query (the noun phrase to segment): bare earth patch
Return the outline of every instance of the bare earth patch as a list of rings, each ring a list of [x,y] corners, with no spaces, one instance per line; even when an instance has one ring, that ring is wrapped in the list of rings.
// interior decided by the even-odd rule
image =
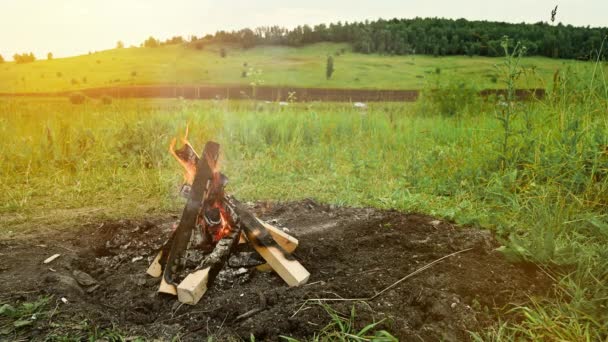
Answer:
[[[383,319],[382,327],[404,341],[436,340],[453,341],[467,340],[470,331],[478,331],[495,322],[499,313],[508,303],[524,303],[530,295],[544,295],[551,283],[540,271],[510,264],[495,250],[497,244],[489,232],[460,227],[424,215],[360,208],[336,208],[308,201],[285,203],[257,203],[252,208],[259,216],[289,230],[301,243],[294,254],[311,273],[309,284],[298,288],[288,288],[277,275],[231,265],[222,272],[197,306],[180,305],[174,298],[157,295],[158,281],[146,275],[145,270],[178,217],[169,215],[144,222],[122,221],[90,224],[77,231],[66,231],[42,236],[0,240],[0,292],[5,301],[15,303],[51,293],[58,306],[51,320],[59,325],[55,332],[85,319],[97,326],[114,326],[128,336],[168,339],[179,333],[186,342],[212,334],[225,340],[232,336],[248,339],[251,333],[259,340],[278,340],[280,335],[302,338],[310,336],[327,324],[329,318],[323,308],[305,300],[315,298],[363,298],[372,296],[404,276],[445,255],[467,248],[474,249],[448,259],[402,283],[370,302],[331,302],[338,312],[348,313],[356,305],[358,323],[364,325]],[[27,338],[42,339],[51,329],[46,321],[35,324],[23,332]],[[236,317],[256,308],[262,308],[259,313],[241,320]],[[57,252],[62,255],[48,265],[42,261]],[[81,272],[92,276],[94,283],[81,285],[90,281]],[[60,302],[61,296],[68,300],[67,305]]]

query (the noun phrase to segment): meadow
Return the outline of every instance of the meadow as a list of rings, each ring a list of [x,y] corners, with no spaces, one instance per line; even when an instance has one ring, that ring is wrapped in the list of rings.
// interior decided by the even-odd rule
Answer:
[[[438,57],[421,55],[397,56],[352,53],[349,44],[319,43],[301,47],[263,46],[246,49],[228,45],[209,45],[200,50],[182,45],[171,45],[154,48],[128,48],[107,50],[80,56],[47,60],[42,59],[32,63],[21,64],[9,63],[0,64],[0,93],[71,91],[86,88],[132,85],[161,84],[247,85],[253,82],[276,86],[287,86],[359,89],[422,89],[438,72],[447,77],[462,79],[474,84],[480,88],[502,88],[495,67],[501,58],[456,56]],[[519,79],[517,86],[521,88],[543,88],[552,81],[556,70],[577,69],[588,67],[592,62],[553,59],[542,57],[525,57],[521,63],[529,77]],[[325,64],[328,55],[333,55],[335,71],[330,81],[325,79]],[[226,57],[222,58],[219,51],[223,48],[227,51]],[[247,72],[248,76],[243,78],[243,72]]]
[[[516,103],[503,98],[481,99],[453,87],[453,78],[443,72],[432,82],[440,92],[425,92],[418,103],[377,103],[358,109],[347,103],[291,103],[287,106],[252,101],[114,100],[109,105],[90,98],[81,105],[74,105],[64,98],[34,99],[0,98],[0,236],[7,237],[44,229],[67,229],[100,219],[152,216],[177,211],[183,202],[176,196],[182,179],[180,168],[167,151],[172,138],[181,136],[189,123],[191,144],[198,148],[211,139],[223,145],[222,168],[230,178],[230,192],[246,200],[290,200],[309,198],[336,205],[373,207],[425,213],[494,231],[503,243],[501,250],[509,260],[537,265],[557,280],[550,298],[532,298],[530,304],[508,308],[521,319],[499,322],[494,329],[473,337],[480,340],[606,340],[608,325],[608,90],[603,72],[605,66],[599,62],[565,70],[549,87],[547,99]],[[512,57],[494,62],[503,65],[496,72],[499,85],[509,88],[527,76],[538,82],[537,76],[520,73],[521,67]],[[279,72],[266,66],[263,75],[269,83],[287,79]],[[398,78],[374,72],[377,87],[387,87]],[[376,57],[375,62],[398,61],[405,64],[410,57]],[[133,65],[115,70],[101,62],[98,67],[125,74]],[[302,76],[301,85],[317,86],[312,77]],[[317,46],[297,55],[320,56]],[[42,68],[46,62],[8,68]],[[337,60],[352,58],[361,62],[368,57],[346,55]],[[475,85],[484,72],[470,70],[479,75],[469,81]],[[193,76],[184,69],[177,79]],[[441,58],[474,62],[466,57]],[[128,49],[106,54],[132,54]],[[90,81],[95,80],[93,69],[88,69]],[[96,60],[98,54],[78,58]],[[352,82],[336,78],[330,82]],[[417,63],[426,58],[415,56]]]

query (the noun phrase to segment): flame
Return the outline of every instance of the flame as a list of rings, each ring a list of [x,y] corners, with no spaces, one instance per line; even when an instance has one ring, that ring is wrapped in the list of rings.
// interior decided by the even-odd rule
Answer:
[[[177,150],[175,148],[177,142],[176,138],[172,139],[169,147],[169,151],[178,162],[182,165],[185,170],[184,176],[184,180],[186,183],[191,185],[194,179],[196,172],[196,163],[199,157],[195,150],[192,146],[188,140],[189,126],[188,124],[185,132],[185,136],[180,139],[184,145],[183,147]]]
[[[221,220],[220,226],[217,230],[213,236],[213,241],[216,242],[220,240],[231,232],[231,227],[229,222],[228,215],[225,211],[223,206],[217,202],[214,206],[218,208],[220,212],[220,222]]]

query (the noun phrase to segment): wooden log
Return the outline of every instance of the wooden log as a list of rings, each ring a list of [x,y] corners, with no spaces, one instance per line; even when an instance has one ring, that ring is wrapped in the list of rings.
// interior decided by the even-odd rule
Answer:
[[[310,274],[297,260],[277,243],[266,228],[254,215],[249,212],[245,206],[232,197],[226,198],[226,201],[231,208],[236,214],[242,229],[248,240],[254,248],[266,261],[281,278],[290,286],[298,286],[304,284],[308,281]]]
[[[203,203],[208,194],[212,180],[214,171],[219,155],[219,144],[212,142],[207,142],[200,158],[197,162],[196,173],[193,180],[189,198],[183,212],[178,226],[173,234],[172,239],[171,247],[168,252],[163,274],[163,280],[168,284],[176,285],[173,279],[173,275],[177,270],[180,262],[183,258],[187,247],[189,243],[192,232],[195,228],[199,214],[203,208]]]
[[[281,229],[261,220],[258,217],[258,219],[264,226],[268,231],[272,237],[283,249],[289,253],[293,253],[298,246],[300,242],[296,238],[286,233]]]
[[[193,305],[197,304],[207,290],[207,283],[208,285],[210,267],[203,269],[189,274],[177,287],[177,292],[178,300],[182,303],[186,304]]]
[[[146,272],[149,275],[155,278],[161,277],[162,273],[162,266],[160,262],[163,252],[162,250],[158,252],[158,253],[148,268]]]
[[[158,291],[159,293],[163,293],[171,295],[177,295],[177,290],[175,285],[167,283],[164,278],[161,278],[161,283]]]
[[[289,253],[293,253],[297,248],[300,242],[296,238],[286,233],[281,229],[261,220],[258,217],[258,219],[264,226],[268,231],[272,237],[285,251]],[[244,233],[241,233],[239,244],[248,243]]]
[[[218,241],[215,247],[211,253],[205,257],[196,271],[190,274],[178,285],[177,290],[178,300],[185,304],[194,305],[198,303],[215,277],[223,267],[236,243],[238,243],[238,239],[241,230],[233,225],[232,231],[226,236]]]

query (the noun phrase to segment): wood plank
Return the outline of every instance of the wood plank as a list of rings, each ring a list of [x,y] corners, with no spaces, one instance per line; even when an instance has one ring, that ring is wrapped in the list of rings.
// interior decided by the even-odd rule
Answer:
[[[161,277],[162,273],[162,266],[160,263],[161,258],[163,253],[162,249],[156,256],[148,268],[146,272],[149,275],[155,278]]]
[[[194,305],[198,303],[207,290],[207,287],[209,279],[209,272],[211,268],[207,266],[207,268],[190,273],[177,287],[177,292],[178,300],[182,303],[190,305]]]
[[[296,238],[286,233],[281,229],[261,220],[258,217],[258,219],[264,226],[268,231],[272,237],[283,249],[289,253],[293,253],[298,246],[300,242]]]
[[[296,260],[286,258],[285,251],[280,248],[280,246],[261,246],[253,244],[255,249],[267,262],[278,275],[291,287],[299,286],[305,284],[308,280],[311,274]]]
[[[295,258],[278,244],[266,228],[254,215],[249,212],[245,206],[232,197],[227,197],[226,201],[236,214],[240,223],[241,227],[247,238],[254,248],[289,286],[298,286],[304,284],[308,281],[310,274]]]
[[[172,284],[167,283],[164,278],[161,278],[161,281],[160,286],[158,291],[159,293],[163,293],[171,295],[177,295],[177,293],[176,286]]]

